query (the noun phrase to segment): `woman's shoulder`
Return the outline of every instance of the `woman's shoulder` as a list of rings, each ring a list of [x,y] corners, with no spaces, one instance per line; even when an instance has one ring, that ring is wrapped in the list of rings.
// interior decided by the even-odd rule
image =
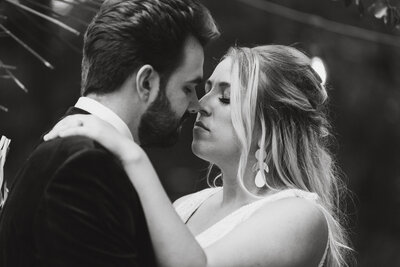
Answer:
[[[216,257],[225,252],[247,248],[249,252],[246,258],[246,262],[250,259],[261,265],[275,266],[279,264],[279,266],[318,266],[324,259],[329,236],[328,226],[323,213],[319,208],[318,203],[312,200],[316,196],[296,191],[289,192],[279,191],[266,197],[248,206],[249,210],[254,205],[258,206],[252,214],[221,240],[213,245]],[[236,255],[233,260],[237,261],[244,260]]]
[[[220,190],[220,188],[208,188],[203,190],[181,197],[173,203],[175,210],[184,222],[186,223],[187,221],[191,216],[204,201],[212,195]]]
[[[297,189],[288,189],[277,192],[266,198],[266,202],[261,200],[258,209],[254,212],[253,216],[271,218],[271,213],[275,214],[280,220],[296,219],[299,228],[301,223],[312,229],[320,229],[323,235],[327,235],[328,231],[327,224],[324,213],[317,194]],[[271,201],[267,200],[271,197]]]
[[[205,200],[207,198],[211,195],[215,193],[220,190],[221,190],[221,187],[210,187],[212,188],[208,188],[189,194],[185,195],[179,198],[173,202],[173,206],[176,208],[189,201],[195,201],[193,202],[201,201]]]
[[[265,214],[266,217],[270,212],[279,213],[283,217],[297,217],[306,221],[307,222],[318,222],[326,224],[326,222],[324,214],[321,210],[320,204],[316,201],[310,197],[311,198],[298,197],[294,196],[292,197],[287,197],[278,199],[274,201],[263,203],[260,207],[255,213]]]
[[[268,226],[271,231],[282,231],[286,233],[279,237],[289,242],[294,242],[298,244],[292,248],[292,252],[300,257],[304,257],[316,255],[316,259],[320,259],[325,252],[329,236],[329,231],[328,224],[320,204],[318,204],[316,194],[299,190],[294,192],[293,197],[280,198],[279,200],[264,204],[248,219],[258,221],[259,225]]]

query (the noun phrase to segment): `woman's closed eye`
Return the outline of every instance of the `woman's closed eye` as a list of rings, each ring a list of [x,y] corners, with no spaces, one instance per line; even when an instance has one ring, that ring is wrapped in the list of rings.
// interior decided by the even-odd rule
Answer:
[[[230,104],[230,99],[231,98],[221,97],[219,99],[221,103],[226,104]]]
[[[220,85],[220,89],[222,93],[221,97],[218,99],[224,104],[230,104],[230,87],[229,83],[221,83]]]
[[[211,80],[207,80],[205,86],[204,90],[206,95],[210,93],[210,91],[217,90],[222,95],[218,98],[221,103],[225,105],[230,104],[230,83],[226,82],[217,82],[217,83],[213,85],[213,81],[212,83]]]

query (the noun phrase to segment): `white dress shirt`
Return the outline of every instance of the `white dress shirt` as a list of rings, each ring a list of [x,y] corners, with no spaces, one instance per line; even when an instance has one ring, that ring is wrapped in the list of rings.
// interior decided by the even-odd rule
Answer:
[[[109,123],[116,128],[116,130],[125,136],[134,141],[132,134],[127,125],[117,114],[107,107],[95,100],[87,97],[80,97],[75,105],[75,107],[86,111]]]

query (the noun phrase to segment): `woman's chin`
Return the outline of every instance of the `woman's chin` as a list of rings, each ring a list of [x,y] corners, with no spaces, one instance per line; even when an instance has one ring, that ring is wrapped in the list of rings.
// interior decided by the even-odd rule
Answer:
[[[193,139],[191,147],[192,149],[193,154],[202,159],[206,161],[209,161],[209,157],[206,156],[208,155],[206,145],[202,142],[198,140],[194,139]]]

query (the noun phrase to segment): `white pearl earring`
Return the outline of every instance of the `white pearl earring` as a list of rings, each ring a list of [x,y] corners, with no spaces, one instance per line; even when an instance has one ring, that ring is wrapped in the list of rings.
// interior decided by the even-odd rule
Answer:
[[[254,171],[257,171],[255,178],[255,181],[254,181],[257,188],[261,188],[265,186],[267,182],[263,176],[261,171],[266,171],[264,172],[269,173],[269,168],[266,162],[265,161],[266,157],[266,153],[263,154],[262,163],[263,161],[261,168],[258,163],[260,160],[261,155],[261,151],[260,148],[256,151],[255,156],[258,162],[254,165]]]

